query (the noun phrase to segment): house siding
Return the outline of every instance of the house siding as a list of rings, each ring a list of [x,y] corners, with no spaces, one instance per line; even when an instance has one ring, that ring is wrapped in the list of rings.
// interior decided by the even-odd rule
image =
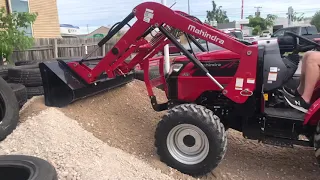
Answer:
[[[33,31],[33,37],[36,38],[61,38],[59,21],[58,14],[57,4],[56,0],[30,0],[29,2],[29,6],[30,12],[34,12],[33,13],[37,12],[38,16],[32,27]]]
[[[0,8],[4,7],[6,10],[6,0],[0,0]]]

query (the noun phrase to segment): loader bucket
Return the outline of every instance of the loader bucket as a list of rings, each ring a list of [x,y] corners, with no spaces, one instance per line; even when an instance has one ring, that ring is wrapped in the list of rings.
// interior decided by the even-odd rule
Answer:
[[[107,78],[105,74],[102,76],[96,84],[87,84],[70,69],[66,64],[67,61],[59,60],[53,61],[43,62],[39,64],[43,85],[44,91],[45,105],[53,107],[62,107],[80,99],[100,93],[121,86],[130,82],[134,79],[134,74],[130,73],[125,76],[118,76],[115,78]]]

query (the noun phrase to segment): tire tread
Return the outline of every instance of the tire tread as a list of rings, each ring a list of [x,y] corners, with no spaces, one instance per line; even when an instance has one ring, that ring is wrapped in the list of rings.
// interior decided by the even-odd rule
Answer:
[[[162,133],[168,123],[169,125],[171,120],[172,121],[174,116],[187,114],[187,115],[195,118],[195,119],[203,121],[202,123],[206,125],[209,130],[218,136],[215,139],[220,146],[216,148],[218,148],[216,152],[220,152],[219,153],[216,158],[212,160],[212,163],[208,164],[204,167],[199,168],[192,172],[187,172],[182,169],[180,169],[181,172],[194,176],[200,176],[205,174],[209,172],[213,169],[218,166],[218,165],[224,157],[227,149],[227,137],[226,132],[223,125],[220,121],[218,117],[210,110],[201,105],[193,104],[183,104],[174,107],[168,111],[168,114],[164,115],[162,119],[158,124],[156,128],[155,139],[155,145],[157,149],[157,153],[160,157],[160,160],[165,163],[169,161],[167,156],[163,154],[163,146],[160,141],[163,137],[167,137]],[[168,163],[168,165],[172,167],[172,165]]]
[[[5,112],[5,116],[1,119],[2,123],[0,125],[0,141],[4,140],[8,135],[12,133],[15,128],[17,127],[19,120],[19,105],[16,97],[15,94],[7,82],[0,77],[0,96],[2,96],[0,100],[4,103],[6,107]]]
[[[32,86],[30,87],[37,86],[41,86],[42,84],[42,80],[40,72],[40,69],[38,68],[33,67],[33,65],[29,65],[31,66],[21,66],[14,68],[9,68],[8,72],[8,76],[9,82],[22,84],[26,86]]]

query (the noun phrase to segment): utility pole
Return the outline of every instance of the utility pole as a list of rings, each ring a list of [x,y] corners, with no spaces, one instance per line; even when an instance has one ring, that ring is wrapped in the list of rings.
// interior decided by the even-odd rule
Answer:
[[[243,20],[243,12],[244,0],[242,0],[241,13],[241,20]],[[243,29],[243,25],[241,23],[240,28],[241,26],[241,31]]]
[[[293,11],[294,11],[291,5],[288,9],[288,26],[291,26],[291,24],[293,20]]]
[[[168,44],[164,46],[164,64],[165,70],[164,68],[165,74],[169,72],[170,68],[170,63],[169,50],[169,46]],[[161,0],[161,2],[165,7],[166,5],[166,0]]]
[[[89,27],[87,23],[87,34],[89,34]]]
[[[188,13],[190,16],[190,2],[189,1],[191,0],[188,0]]]
[[[253,7],[257,9],[256,13],[255,14],[256,17],[259,17],[260,15],[260,8],[263,8],[259,6],[260,7]]]

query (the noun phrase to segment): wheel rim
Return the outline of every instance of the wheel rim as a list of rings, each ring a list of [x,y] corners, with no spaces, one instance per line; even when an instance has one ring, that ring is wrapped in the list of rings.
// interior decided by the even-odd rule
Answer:
[[[197,164],[204,160],[207,156],[209,152],[209,143],[208,139],[206,135],[201,129],[196,126],[189,124],[178,124],[180,125],[175,126],[169,133],[167,137],[167,146],[170,153],[173,157],[174,158],[181,163],[190,165]]]

